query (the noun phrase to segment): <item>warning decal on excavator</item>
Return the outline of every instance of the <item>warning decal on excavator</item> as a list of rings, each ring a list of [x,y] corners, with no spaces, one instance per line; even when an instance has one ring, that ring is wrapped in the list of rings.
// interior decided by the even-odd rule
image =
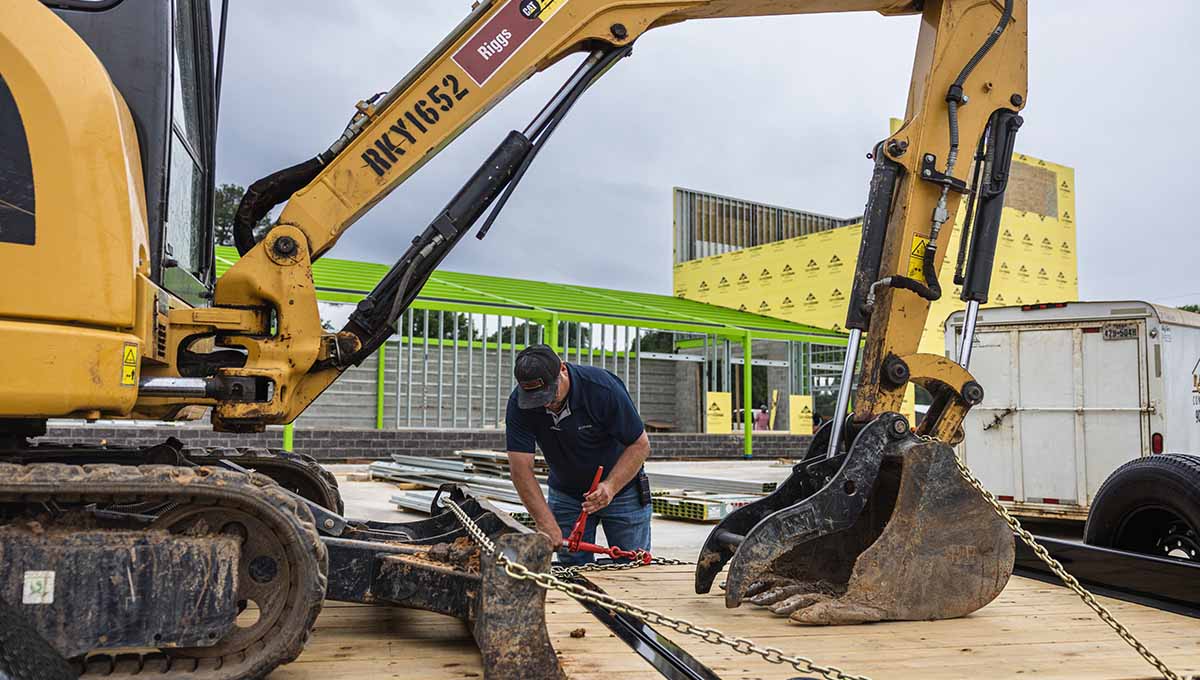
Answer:
[[[918,234],[913,237],[912,247],[910,251],[910,257],[907,276],[923,283],[928,283],[924,275],[924,270],[923,263],[925,250],[929,243],[929,237]]]
[[[453,56],[453,60],[481,87],[569,0],[508,0],[492,18],[463,44]]]
[[[130,386],[136,385],[137,380],[138,358],[138,345],[131,343],[125,343],[123,350],[121,381],[121,385]]]

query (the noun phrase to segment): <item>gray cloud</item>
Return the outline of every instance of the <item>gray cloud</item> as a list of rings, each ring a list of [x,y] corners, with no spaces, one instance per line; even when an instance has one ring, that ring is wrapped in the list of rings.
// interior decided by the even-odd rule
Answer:
[[[586,95],[535,164],[487,240],[466,239],[445,263],[448,269],[667,293],[671,290],[671,187],[679,185],[837,215],[860,213],[871,165],[863,156],[887,131],[887,119],[903,114],[918,20],[862,13],[691,22],[654,31],[639,41],[633,57],[618,65]],[[1086,298],[1146,298],[1176,304],[1200,301],[1200,278],[1191,273],[1197,240],[1188,200],[1199,178],[1194,162],[1200,150],[1193,128],[1198,47],[1188,32],[1200,23],[1200,5],[1184,0],[1155,3],[1153,11],[1131,11],[1126,1],[1042,2],[1031,2],[1030,101],[1019,147],[1030,154],[1077,168],[1081,295]],[[465,7],[437,0],[407,0],[403,3],[294,1],[286,3],[232,3],[218,155],[219,181],[242,184],[322,150],[341,130],[357,100],[390,87],[463,17]],[[575,66],[573,58],[533,78],[355,225],[332,252],[337,257],[389,262],[401,253],[411,236],[429,221],[509,129],[521,129]]]

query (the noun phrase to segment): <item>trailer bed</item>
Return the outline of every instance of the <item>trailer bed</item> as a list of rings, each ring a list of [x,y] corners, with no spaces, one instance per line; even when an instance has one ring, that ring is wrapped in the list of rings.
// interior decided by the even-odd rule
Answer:
[[[720,594],[694,595],[692,566],[656,566],[634,570],[589,574],[589,578],[612,595],[770,646],[874,678],[1061,678],[1120,679],[1157,677],[1155,671],[1089,611],[1068,589],[1015,576],[999,599],[967,618],[946,621],[885,623],[848,627],[801,627],[750,605],[728,611]],[[450,617],[406,609],[330,603],[326,604],[311,642],[300,658],[272,675],[287,680],[381,678],[483,678],[478,651],[465,625]],[[623,680],[656,680],[663,677],[579,604],[553,591],[546,602],[549,630],[569,678],[591,678],[617,672]],[[1200,620],[1134,604],[1101,597],[1114,614],[1177,672],[1189,675],[1200,672]],[[800,674],[788,666],[772,664],[668,630],[658,630],[726,680],[786,680]],[[586,635],[572,639],[571,632],[582,627]]]

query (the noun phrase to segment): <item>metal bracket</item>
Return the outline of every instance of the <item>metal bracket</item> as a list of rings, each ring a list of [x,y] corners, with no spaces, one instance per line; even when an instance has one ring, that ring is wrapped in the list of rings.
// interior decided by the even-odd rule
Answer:
[[[965,194],[969,191],[966,182],[941,172],[936,167],[937,159],[934,154],[927,153],[923,155],[921,162],[920,175],[921,179],[942,186],[946,187],[950,190],[960,194]]]

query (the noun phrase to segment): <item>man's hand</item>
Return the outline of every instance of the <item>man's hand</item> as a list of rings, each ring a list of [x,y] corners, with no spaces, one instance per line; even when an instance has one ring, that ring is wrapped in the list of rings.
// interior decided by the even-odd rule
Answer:
[[[538,531],[550,538],[555,550],[560,549],[563,544],[564,538],[561,529],[557,523],[548,523],[544,525],[542,524],[537,525]]]
[[[585,495],[582,509],[590,514],[597,512],[610,504],[615,494],[607,480],[598,484],[595,490]]]

